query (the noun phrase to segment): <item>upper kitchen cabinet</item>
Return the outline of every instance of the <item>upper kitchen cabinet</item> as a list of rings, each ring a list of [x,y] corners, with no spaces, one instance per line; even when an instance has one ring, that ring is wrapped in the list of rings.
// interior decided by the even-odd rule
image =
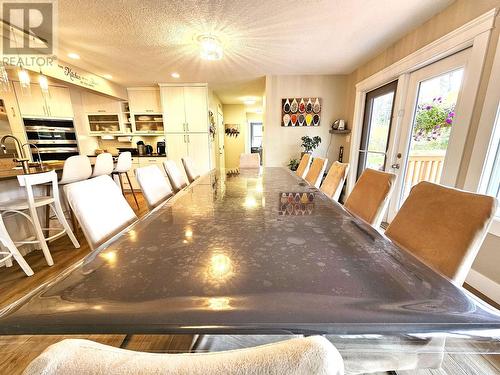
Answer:
[[[208,91],[206,85],[192,85],[186,86],[161,84],[160,87],[161,98],[163,110],[167,117],[166,128],[167,133],[208,133]]]
[[[160,97],[160,92],[159,88],[143,87],[136,88],[127,88],[128,93],[130,112],[137,114],[160,114],[162,113]]]
[[[87,113],[97,114],[101,113],[106,114],[113,114],[117,115],[122,111],[119,100],[109,98],[101,95],[94,94],[90,92],[82,92],[82,98],[84,110]]]
[[[39,85],[35,84],[30,84],[29,93],[22,89],[19,82],[14,82],[14,88],[22,117],[49,118],[73,118],[73,113],[69,90],[68,88],[50,85],[48,93],[43,93]]]

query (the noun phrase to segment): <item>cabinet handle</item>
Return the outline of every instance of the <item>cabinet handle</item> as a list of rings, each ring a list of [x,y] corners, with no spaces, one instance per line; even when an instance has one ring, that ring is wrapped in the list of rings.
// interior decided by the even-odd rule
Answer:
[[[189,123],[186,123],[187,130],[189,133]]]
[[[107,111],[104,110],[97,110],[97,112],[103,113]]]
[[[41,106],[43,107],[44,114],[47,115],[48,115],[46,109],[45,105]]]
[[[149,112],[153,112],[153,110],[151,109],[147,109],[144,111]]]
[[[49,116],[52,116],[51,112],[51,108],[48,106],[47,105],[47,109],[49,113]]]
[[[16,113],[14,107],[11,107],[12,112],[12,116],[15,117],[16,117]]]
[[[189,135],[187,135],[187,140],[188,142],[186,143],[190,143]]]
[[[186,143],[186,135],[182,136],[184,137],[184,143]]]

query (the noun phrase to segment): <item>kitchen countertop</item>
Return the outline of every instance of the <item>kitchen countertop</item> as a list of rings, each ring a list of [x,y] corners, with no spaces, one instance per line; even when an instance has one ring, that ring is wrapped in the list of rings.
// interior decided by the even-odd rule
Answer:
[[[55,162],[43,162],[43,168],[37,167],[30,167],[30,174],[34,174],[38,173],[47,172],[54,170],[57,172],[63,170],[64,161],[59,161]],[[18,175],[23,175],[24,173],[22,168],[17,169],[0,169],[0,181],[8,180],[12,179],[16,179]]]
[[[154,154],[150,155],[132,155],[132,157],[167,157],[167,155],[165,154]],[[97,155],[86,155],[89,157],[97,157]],[[119,154],[112,154],[113,157],[118,157]]]

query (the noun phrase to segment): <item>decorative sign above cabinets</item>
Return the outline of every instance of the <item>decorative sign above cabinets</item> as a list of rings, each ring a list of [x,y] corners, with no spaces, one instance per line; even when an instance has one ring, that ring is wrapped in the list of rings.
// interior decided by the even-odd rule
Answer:
[[[282,109],[281,126],[290,127],[300,126],[299,127],[319,126],[321,118],[321,98],[315,97],[309,97],[307,98],[288,98],[282,99],[281,108]]]

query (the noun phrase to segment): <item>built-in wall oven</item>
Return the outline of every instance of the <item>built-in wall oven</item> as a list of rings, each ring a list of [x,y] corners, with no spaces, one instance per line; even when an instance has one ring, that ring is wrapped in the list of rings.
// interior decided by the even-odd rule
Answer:
[[[42,161],[57,160],[64,160],[73,155],[78,155],[79,151],[73,121],[69,120],[35,119],[25,118],[23,119],[28,142],[37,146],[30,149],[34,160],[38,159],[37,150],[40,154]]]

